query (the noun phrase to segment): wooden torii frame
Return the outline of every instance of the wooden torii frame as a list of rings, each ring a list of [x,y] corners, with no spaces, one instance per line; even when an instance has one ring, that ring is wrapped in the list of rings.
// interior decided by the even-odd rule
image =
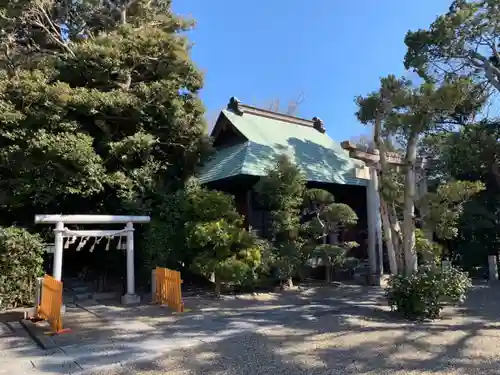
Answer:
[[[370,268],[373,283],[377,283],[377,279],[383,274],[383,253],[382,230],[382,219],[380,203],[378,172],[381,168],[380,161],[380,152],[376,149],[362,149],[350,141],[345,141],[341,143],[341,147],[348,152],[350,157],[364,162],[369,169],[367,192],[368,230],[368,252]],[[417,184],[417,195],[420,197],[427,193],[427,181],[424,168],[425,163],[425,159],[419,159],[416,164]],[[385,159],[386,163],[393,166],[405,166],[405,160],[401,155],[395,152],[385,152]],[[396,259],[389,259],[389,262],[396,262]],[[424,217],[426,213],[423,207],[424,212],[422,212]]]
[[[53,276],[56,280],[61,281],[62,274],[63,252],[64,238],[75,237],[107,237],[122,236],[126,237],[126,253],[127,275],[127,292],[122,298],[122,304],[134,304],[140,302],[140,298],[135,292],[134,255],[134,224],[142,224],[150,222],[150,216],[127,216],[105,215],[35,215],[35,223],[40,224],[55,224],[54,235],[55,237],[54,246]],[[65,227],[64,224],[125,224],[125,228],[118,230],[71,230]]]

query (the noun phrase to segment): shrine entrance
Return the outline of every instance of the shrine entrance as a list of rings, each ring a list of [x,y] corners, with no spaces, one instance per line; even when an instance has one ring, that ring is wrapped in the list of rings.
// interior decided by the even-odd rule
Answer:
[[[122,297],[122,304],[134,304],[140,302],[140,298],[135,291],[134,237],[134,224],[145,224],[150,222],[150,216],[125,216],[103,215],[35,215],[35,224],[51,224],[55,225],[54,232],[54,243],[53,250],[54,254],[52,271],[54,279],[61,281],[62,276],[63,254],[64,248],[68,249],[70,245],[76,245],[76,251],[79,251],[90,242],[90,252],[94,251],[95,246],[105,241],[105,249],[109,250],[112,240],[118,238],[117,249],[126,250],[126,267],[127,281],[126,292]],[[83,230],[69,229],[64,224],[77,225],[85,225],[92,224],[96,225],[109,224],[125,224],[124,228],[116,230],[103,229]]]

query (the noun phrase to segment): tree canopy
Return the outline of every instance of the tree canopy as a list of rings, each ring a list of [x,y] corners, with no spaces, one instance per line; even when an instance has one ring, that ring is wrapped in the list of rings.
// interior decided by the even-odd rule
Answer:
[[[0,105],[1,109],[0,150],[0,205],[4,221],[30,222],[34,212],[94,212],[151,211],[160,192],[164,193],[181,187],[210,149],[203,118],[204,109],[198,95],[203,83],[203,77],[189,57],[190,43],[181,33],[193,25],[192,21],[182,19],[172,13],[170,1],[118,1],[92,2],[40,0],[42,1],[8,1],[0,7],[2,36],[0,60]]]
[[[456,74],[471,77],[485,84],[482,88],[487,89],[488,84],[496,90],[500,90],[500,56],[498,51],[499,41],[498,27],[500,23],[500,6],[496,0],[456,0],[451,3],[448,12],[440,16],[426,29],[408,32],[405,39],[408,50],[404,60],[407,69],[415,69],[422,77],[429,78],[445,77]]]
[[[498,119],[487,110],[485,104],[496,106],[500,87],[500,57],[498,49],[500,42],[498,28],[500,21],[500,4],[493,0],[454,0],[446,13],[439,16],[427,28],[409,31],[405,38],[407,52],[404,61],[406,68],[414,70],[428,82],[441,82],[447,79],[467,79],[476,86],[470,90],[472,97],[481,98],[475,103],[470,102],[463,108],[469,110],[475,107],[475,114],[466,121],[457,121],[457,127],[425,137],[421,146],[422,154],[431,158],[433,162],[430,174],[435,192],[434,198],[441,194],[453,196],[453,190],[440,189],[439,182],[449,182],[455,185],[459,179],[477,188],[482,184],[485,188],[459,207],[461,212],[459,220],[454,214],[446,215],[442,212],[445,223],[447,215],[455,224],[450,227],[454,231],[453,240],[447,243],[455,260],[461,262],[468,268],[485,264],[487,253],[493,254],[498,244],[498,195],[500,183]]]

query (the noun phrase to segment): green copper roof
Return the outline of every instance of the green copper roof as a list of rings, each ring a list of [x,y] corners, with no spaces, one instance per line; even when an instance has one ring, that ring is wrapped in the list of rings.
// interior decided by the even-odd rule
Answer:
[[[241,174],[245,175],[262,176],[266,175],[268,169],[274,166],[278,155],[285,154],[298,165],[305,174],[308,181],[354,185],[365,185],[367,181],[355,177],[355,167],[364,164],[349,157],[348,153],[328,136],[309,126],[300,125],[274,118],[270,118],[250,113],[244,113],[240,115],[228,110],[222,110],[223,114],[230,122],[248,141],[240,144],[220,149],[204,166],[199,176],[202,183],[206,183]]]

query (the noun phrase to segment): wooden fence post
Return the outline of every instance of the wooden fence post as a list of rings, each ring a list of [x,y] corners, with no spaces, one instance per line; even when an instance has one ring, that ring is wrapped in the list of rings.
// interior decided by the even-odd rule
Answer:
[[[35,285],[34,304],[34,308],[31,317],[36,318],[37,316],[38,308],[41,302],[41,292],[43,280],[43,277],[37,277],[35,281]]]

